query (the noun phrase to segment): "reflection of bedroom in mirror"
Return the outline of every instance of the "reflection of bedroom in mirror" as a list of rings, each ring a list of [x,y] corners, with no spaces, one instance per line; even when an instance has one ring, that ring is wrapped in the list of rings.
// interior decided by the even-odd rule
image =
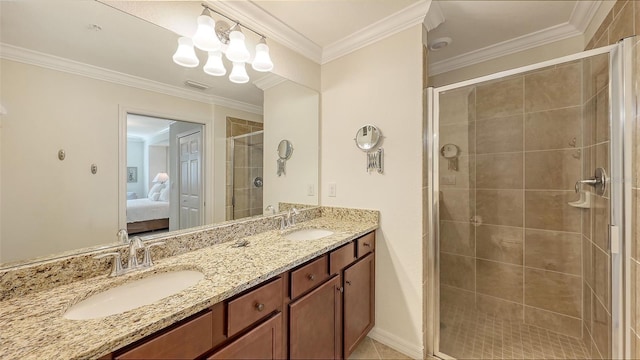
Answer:
[[[202,160],[201,156],[203,125],[194,123],[164,119],[133,114],[127,114],[127,169],[137,168],[137,176],[136,181],[127,181],[126,195],[127,203],[126,207],[127,229],[129,234],[144,235],[192,227],[201,225],[202,203]]]

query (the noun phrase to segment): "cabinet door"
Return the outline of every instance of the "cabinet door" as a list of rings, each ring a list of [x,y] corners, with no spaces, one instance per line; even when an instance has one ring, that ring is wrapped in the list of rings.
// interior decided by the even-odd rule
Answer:
[[[290,324],[289,333],[290,359],[330,359],[341,358],[341,276],[336,276],[306,295],[289,305],[289,320]]]
[[[374,273],[375,269],[374,254],[371,253],[344,271],[344,357],[348,358],[358,344],[374,326],[375,316],[374,291],[375,293]]]
[[[207,359],[282,359],[282,314],[279,313],[223,348],[219,350]]]

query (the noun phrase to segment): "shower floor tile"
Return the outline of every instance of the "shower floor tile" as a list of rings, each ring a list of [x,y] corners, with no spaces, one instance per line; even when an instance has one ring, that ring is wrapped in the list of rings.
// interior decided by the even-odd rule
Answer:
[[[505,319],[492,315],[465,308],[446,306],[441,309],[440,352],[459,359],[590,359],[589,352],[582,340],[571,337],[526,324],[519,320]]]

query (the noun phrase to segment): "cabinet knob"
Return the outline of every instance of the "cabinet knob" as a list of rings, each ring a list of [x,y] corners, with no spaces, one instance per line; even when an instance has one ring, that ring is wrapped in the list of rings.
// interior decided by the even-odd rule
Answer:
[[[255,305],[255,307],[257,310],[258,311],[263,311],[264,309],[264,304],[260,303],[259,303]]]
[[[350,286],[351,285],[351,281],[345,281],[346,284]]]
[[[363,245],[365,247],[369,247],[370,246],[369,243],[364,242]]]
[[[311,281],[315,280],[315,276],[314,274],[310,274],[307,276],[310,281]]]
[[[337,287],[336,290],[342,293],[343,291],[344,293],[344,288],[342,287]]]

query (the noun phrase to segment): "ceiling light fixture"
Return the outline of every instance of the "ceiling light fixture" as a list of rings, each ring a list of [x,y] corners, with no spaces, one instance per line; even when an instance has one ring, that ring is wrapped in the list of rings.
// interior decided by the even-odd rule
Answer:
[[[452,40],[450,37],[442,37],[440,38],[435,39],[431,42],[430,42],[428,46],[429,50],[433,51],[437,51],[442,49],[446,47],[451,44]]]
[[[227,71],[222,60],[222,53],[226,59],[232,63],[232,70],[229,76],[230,81],[236,83],[247,83],[249,79],[245,65],[250,62],[253,69],[260,72],[270,72],[273,68],[265,36],[246,26],[211,8],[203,3],[204,10],[197,20],[198,25],[195,34],[191,37],[179,37],[178,42],[178,47],[173,56],[173,60],[176,64],[186,67],[196,67],[200,64],[194,48],[207,52],[208,57],[202,71],[213,76],[225,76]],[[251,54],[247,48],[242,27],[258,35],[261,39],[256,47],[254,56],[251,62]],[[224,21],[215,21],[211,16],[211,11],[229,20],[235,24],[231,27]]]

